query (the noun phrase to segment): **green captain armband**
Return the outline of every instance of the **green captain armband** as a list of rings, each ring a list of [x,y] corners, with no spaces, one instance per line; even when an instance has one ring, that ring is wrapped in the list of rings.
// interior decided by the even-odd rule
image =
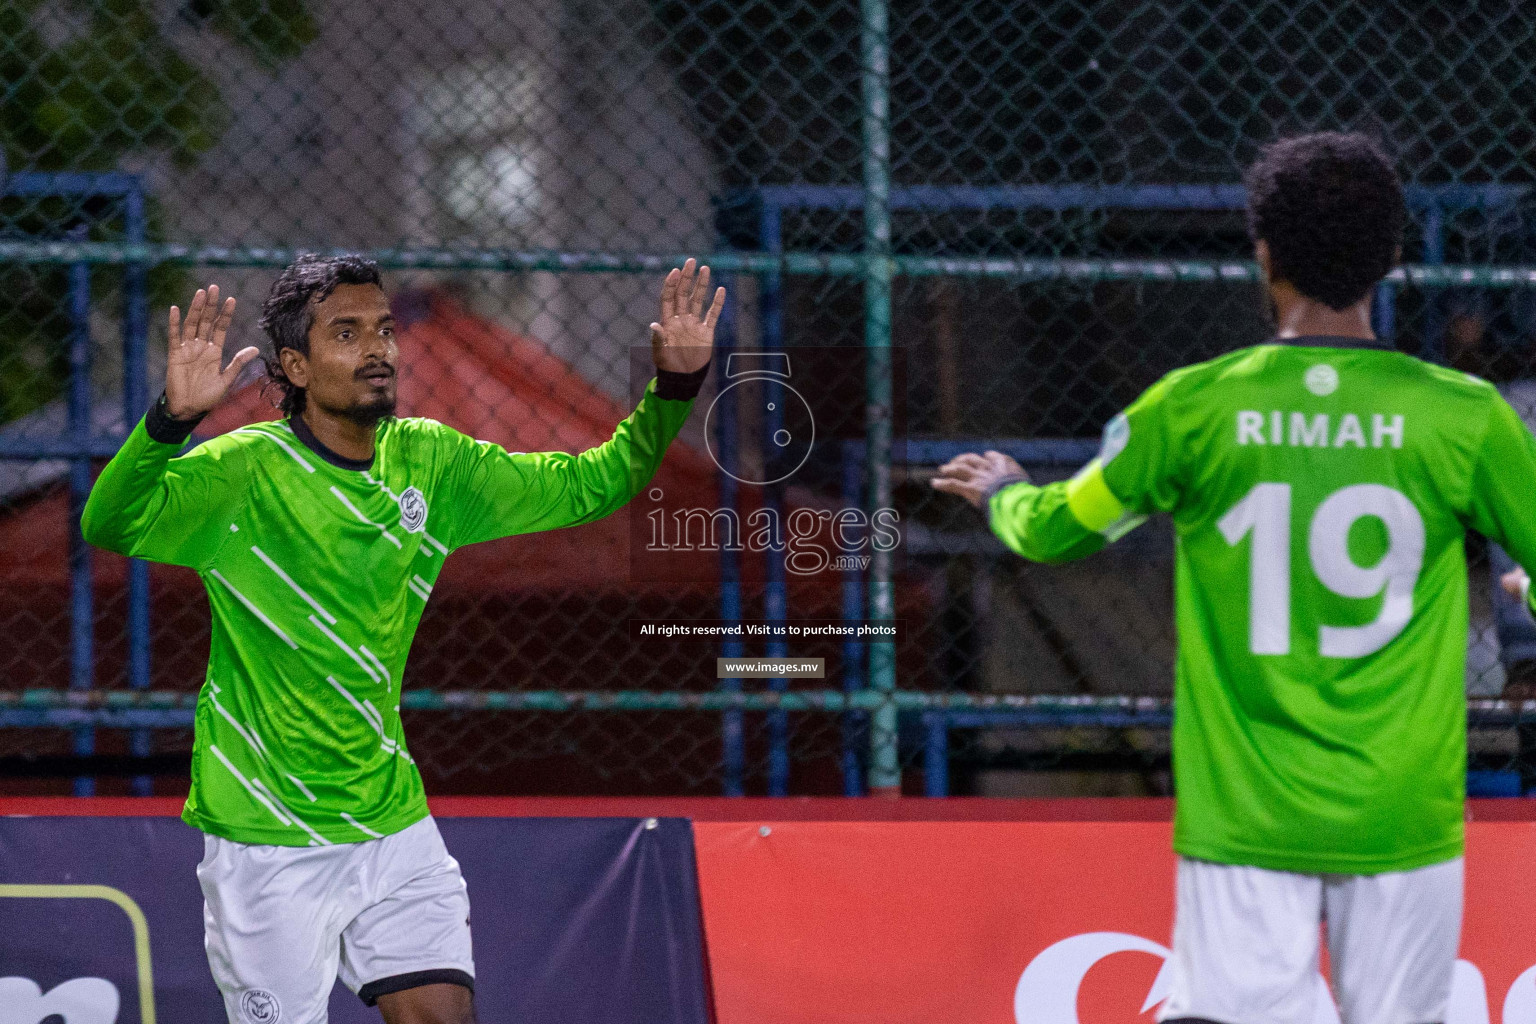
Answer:
[[[1075,519],[1086,529],[1102,535],[1112,543],[1145,521],[1146,517],[1128,510],[1111,491],[1104,479],[1100,458],[1094,458],[1066,483],[1067,504]]]

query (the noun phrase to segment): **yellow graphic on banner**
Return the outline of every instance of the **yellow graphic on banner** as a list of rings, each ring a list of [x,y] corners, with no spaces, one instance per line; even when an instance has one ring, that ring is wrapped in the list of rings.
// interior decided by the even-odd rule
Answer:
[[[141,909],[133,899],[120,890],[109,886],[84,884],[0,884],[0,898],[103,899],[119,907],[129,919],[133,930],[139,994],[140,1016],[142,1024],[156,1024],[153,994],[153,982],[149,930],[147,921]]]

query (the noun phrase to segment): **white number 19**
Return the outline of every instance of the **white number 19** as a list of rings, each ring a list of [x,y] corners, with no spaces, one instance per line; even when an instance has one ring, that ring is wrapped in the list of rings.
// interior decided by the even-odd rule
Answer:
[[[1343,488],[1328,496],[1316,510],[1309,529],[1308,548],[1312,568],[1325,587],[1345,598],[1370,598],[1385,593],[1381,609],[1375,621],[1359,626],[1319,626],[1319,646],[1323,656],[1342,658],[1361,657],[1377,652],[1403,631],[1412,616],[1414,589],[1424,561],[1425,529],[1421,515],[1408,498],[1396,489],[1377,484],[1360,484]],[[1250,609],[1250,650],[1257,655],[1288,655],[1291,641],[1290,566],[1291,485],[1279,483],[1259,483],[1219,521],[1218,526],[1229,545],[1235,545],[1251,532]],[[1355,521],[1367,516],[1379,518],[1387,528],[1388,549],[1373,567],[1357,565],[1348,552],[1348,535]]]

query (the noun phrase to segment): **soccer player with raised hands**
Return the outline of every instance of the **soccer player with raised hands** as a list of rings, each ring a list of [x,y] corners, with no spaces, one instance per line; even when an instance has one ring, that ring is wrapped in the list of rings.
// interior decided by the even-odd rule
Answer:
[[[1527,569],[1536,564],[1536,441],[1490,383],[1398,352],[1370,329],[1372,291],[1399,259],[1406,212],[1402,187],[1387,156],[1363,136],[1322,132],[1269,145],[1247,175],[1250,229],[1278,332],[1271,341],[1168,374],[1107,425],[1099,455],[1068,481],[1036,487],[1017,463],[998,452],[962,455],[940,469],[933,487],[965,498],[987,513],[994,534],[1021,556],[1050,563],[1090,555],[1155,513],[1169,513],[1176,536],[1176,662],[1173,743],[1177,893],[1169,994],[1158,1019],[1193,1024],[1313,1024],[1328,995],[1318,976],[1320,923],[1326,929],[1333,992],[1343,1024],[1431,1024],[1445,1021],[1460,933],[1463,877],[1468,591],[1463,539],[1470,528],[1501,544]]]
[[[391,1024],[466,1024],[473,1021],[474,974],[465,883],[428,812],[420,775],[408,751],[399,713],[402,673],[414,631],[447,555],[467,543],[591,522],[619,509],[646,485],[689,414],[708,367],[725,289],[709,294],[709,270],[690,261],[667,276],[650,338],[657,375],[609,441],[583,453],[511,453],[432,420],[395,416],[399,355],[393,318],[377,267],[362,257],[302,257],[278,276],[259,321],[273,344],[267,368],[286,419],[242,427],[176,457],[201,417],[217,405],[258,350],[245,347],[225,366],[221,352],[236,306],[213,286],[198,292],[184,318],[172,307],[165,392],[98,478],[81,519],[86,540],[122,554],[193,568],[206,585],[213,620],[209,666],[197,706],[191,788],[182,818],[205,833],[205,856],[197,871],[205,899],[206,949],[232,1024],[322,1024],[337,976]]]

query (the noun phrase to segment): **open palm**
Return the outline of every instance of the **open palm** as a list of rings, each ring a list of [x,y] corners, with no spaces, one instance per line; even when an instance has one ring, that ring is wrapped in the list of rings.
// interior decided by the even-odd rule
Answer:
[[[718,288],[707,311],[703,311],[703,303],[709,291],[710,270],[708,266],[698,267],[695,260],[690,257],[681,269],[672,269],[662,286],[660,318],[649,326],[653,358],[658,369],[685,373],[700,370],[711,358],[716,326],[725,302],[725,287]]]
[[[244,348],[234,356],[227,367],[222,365],[223,344],[237,303],[232,296],[219,309],[219,286],[211,285],[206,289],[198,290],[188,309],[184,323],[179,307],[170,308],[166,386],[167,413],[175,419],[192,419],[210,410],[220,402],[248,363],[259,354],[255,347]]]

